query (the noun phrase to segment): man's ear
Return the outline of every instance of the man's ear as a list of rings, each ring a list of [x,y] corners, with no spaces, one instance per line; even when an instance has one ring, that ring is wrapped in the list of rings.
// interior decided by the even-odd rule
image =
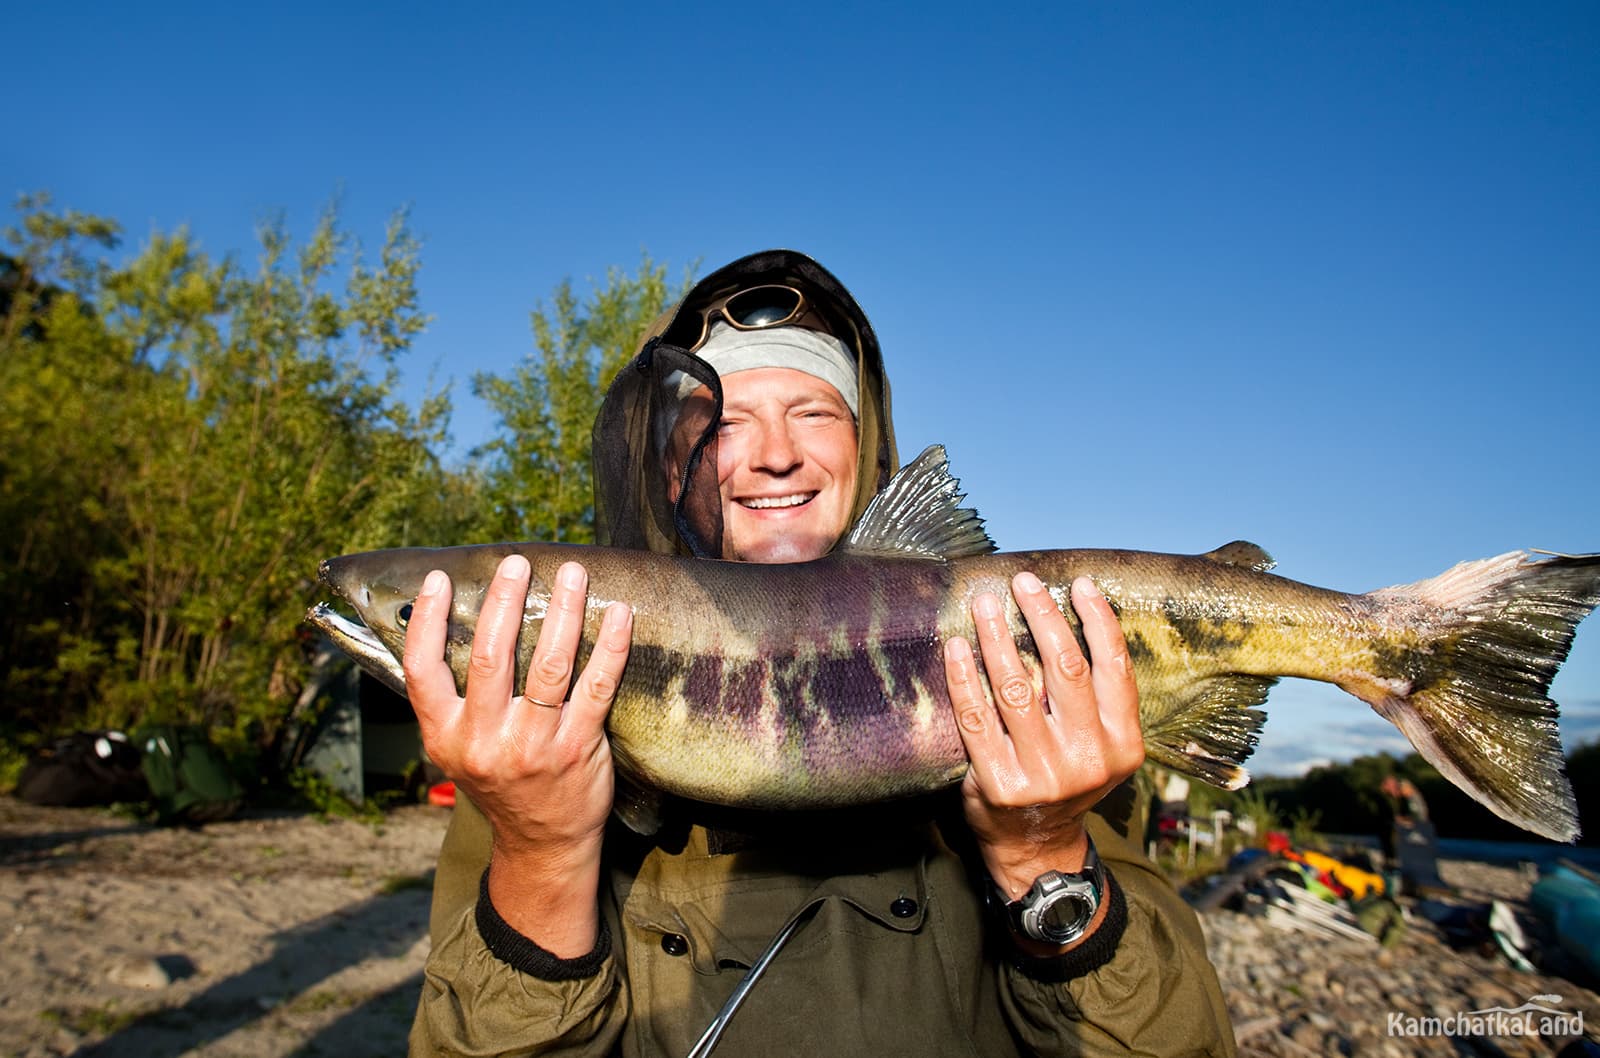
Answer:
[[[682,491],[681,471],[670,453],[664,456],[662,469],[667,483],[667,497],[670,503],[676,506]]]
[[[712,405],[709,388],[702,386],[683,401],[677,421],[661,455],[663,475],[667,483],[667,496],[670,503],[677,505],[683,489],[683,476],[693,444],[709,421],[709,415]]]
[[[683,491],[683,472],[689,453],[676,431],[668,441],[660,455],[660,468],[666,483],[667,498],[671,504],[676,505]]]

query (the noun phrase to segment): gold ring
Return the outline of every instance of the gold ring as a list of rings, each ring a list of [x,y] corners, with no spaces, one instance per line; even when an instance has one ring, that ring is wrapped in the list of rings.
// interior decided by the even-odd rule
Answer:
[[[527,701],[544,708],[558,709],[562,707],[562,703],[558,702],[554,703],[546,702],[531,696],[525,696]]]

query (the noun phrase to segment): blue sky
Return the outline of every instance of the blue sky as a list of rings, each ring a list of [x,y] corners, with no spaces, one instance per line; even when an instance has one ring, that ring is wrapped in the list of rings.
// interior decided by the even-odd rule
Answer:
[[[890,369],[903,452],[941,441],[1002,548],[1116,546],[1195,553],[1241,536],[1268,548],[1285,576],[1352,591],[1425,578],[1456,562],[1522,547],[1600,551],[1595,464],[1600,448],[1600,7],[1587,3],[996,5],[386,5],[219,5],[8,5],[9,83],[22,87],[0,147],[0,190],[51,190],[59,204],[120,218],[132,244],[185,223],[211,252],[253,259],[252,226],[278,212],[302,235],[336,194],[346,226],[375,249],[388,212],[405,205],[424,244],[421,296],[434,322],[403,364],[408,392],[453,382],[459,448],[485,440],[494,425],[465,390],[473,370],[507,368],[532,348],[527,315],[566,276],[581,288],[647,253],[676,272],[780,244],[809,251],[850,285],[876,324]],[[1391,727],[1341,692],[1292,682],[1275,690],[1257,771],[1403,745]],[[1600,630],[1585,626],[1555,689],[1569,740],[1600,735]]]

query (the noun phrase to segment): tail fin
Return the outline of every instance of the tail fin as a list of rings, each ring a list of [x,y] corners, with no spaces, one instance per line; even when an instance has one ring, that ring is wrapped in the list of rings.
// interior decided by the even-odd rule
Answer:
[[[1386,673],[1385,688],[1347,686],[1397,726],[1434,768],[1481,803],[1518,826],[1558,841],[1573,841],[1579,832],[1575,800],[1563,771],[1564,759],[1557,724],[1558,706],[1546,696],[1551,681],[1567,655],[1578,623],[1600,603],[1600,555],[1536,557],[1526,551],[1459,565],[1430,580],[1373,591],[1367,596],[1400,622],[1427,629],[1424,647],[1396,661],[1399,671]]]

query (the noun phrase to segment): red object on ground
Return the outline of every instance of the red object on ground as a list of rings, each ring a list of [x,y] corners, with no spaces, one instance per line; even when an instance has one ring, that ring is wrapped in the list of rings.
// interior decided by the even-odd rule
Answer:
[[[1279,831],[1268,831],[1265,837],[1265,844],[1268,851],[1275,854],[1283,853],[1291,847],[1291,842],[1287,834]]]
[[[455,783],[447,780],[430,787],[428,793],[428,800],[430,804],[447,807],[454,807],[456,798]]]

